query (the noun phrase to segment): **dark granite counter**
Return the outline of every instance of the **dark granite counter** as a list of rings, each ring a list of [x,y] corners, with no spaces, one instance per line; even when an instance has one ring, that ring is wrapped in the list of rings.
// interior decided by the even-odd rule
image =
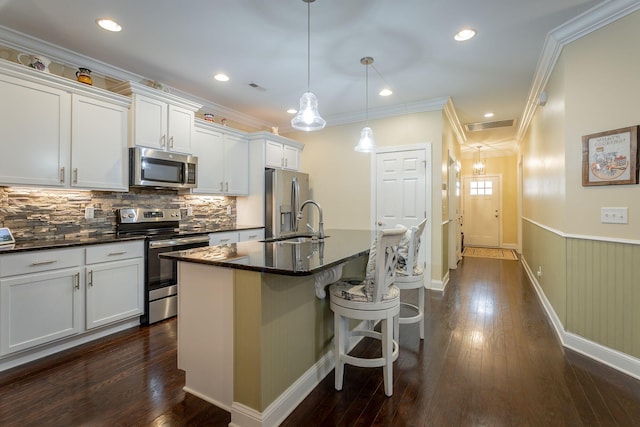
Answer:
[[[86,237],[74,239],[44,240],[36,240],[25,242],[18,242],[12,245],[0,246],[0,254],[41,250],[66,248],[75,246],[99,244],[116,243],[135,240],[143,240],[145,236],[132,236],[122,237],[115,234],[105,234],[105,235]]]
[[[102,244],[115,243],[136,240],[144,240],[146,236],[124,236],[115,233],[111,234],[106,234],[69,239],[49,239],[25,241],[19,241],[12,245],[0,246],[0,254],[39,250],[56,249],[85,245]],[[184,235],[197,234],[204,234],[231,231],[239,231],[253,229],[260,229],[264,228],[263,226],[249,225],[237,225],[233,227],[224,227],[213,229],[181,230]]]
[[[368,254],[372,240],[375,236],[374,232],[366,230],[326,230],[326,238],[322,241],[308,241],[284,240],[275,242],[253,241],[207,247],[164,253],[160,254],[161,257],[174,259],[178,261],[211,265],[222,267],[293,276],[305,276],[314,274],[338,265],[355,258]]]

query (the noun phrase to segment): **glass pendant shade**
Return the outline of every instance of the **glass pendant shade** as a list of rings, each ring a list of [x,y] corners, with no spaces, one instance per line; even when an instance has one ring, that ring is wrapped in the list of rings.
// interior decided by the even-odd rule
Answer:
[[[373,136],[372,129],[367,126],[361,130],[360,139],[358,145],[354,149],[355,151],[360,152],[370,152],[374,151],[376,147],[375,142]]]
[[[327,122],[321,117],[318,111],[318,101],[315,95],[311,92],[307,91],[300,97],[300,106],[298,112],[295,117],[291,120],[291,124],[294,129],[306,131],[311,131],[323,129]]]

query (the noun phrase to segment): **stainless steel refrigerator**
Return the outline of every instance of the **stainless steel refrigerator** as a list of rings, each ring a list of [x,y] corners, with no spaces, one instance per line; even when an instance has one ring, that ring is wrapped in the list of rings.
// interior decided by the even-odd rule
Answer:
[[[272,169],[265,169],[265,238],[279,238],[294,234],[297,232],[302,233],[306,232],[309,221],[309,210],[305,209],[301,221],[296,218],[301,204],[309,198],[309,176],[305,173]]]

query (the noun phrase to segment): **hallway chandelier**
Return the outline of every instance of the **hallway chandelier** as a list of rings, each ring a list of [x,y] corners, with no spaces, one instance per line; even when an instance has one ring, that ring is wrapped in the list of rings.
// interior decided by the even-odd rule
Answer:
[[[373,152],[376,148],[375,142],[373,137],[372,130],[369,126],[368,109],[368,71],[369,67],[374,61],[372,57],[363,57],[360,61],[366,68],[366,73],[365,98],[366,102],[365,106],[366,118],[366,126],[361,130],[360,139],[358,145],[354,149],[355,151],[360,152]]]
[[[484,175],[485,173],[485,164],[481,159],[481,146],[477,146],[477,157],[473,165],[473,175]]]
[[[291,120],[291,124],[294,129],[306,131],[313,131],[325,128],[326,121],[320,115],[318,109],[318,101],[316,96],[310,90],[310,4],[316,0],[301,0],[307,4],[307,16],[308,20],[307,33],[307,91],[301,96],[299,104],[299,110],[295,117]]]

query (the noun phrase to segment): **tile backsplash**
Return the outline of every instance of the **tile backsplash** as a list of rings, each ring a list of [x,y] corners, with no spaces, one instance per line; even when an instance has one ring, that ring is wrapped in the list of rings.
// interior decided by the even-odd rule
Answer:
[[[116,221],[115,211],[120,208],[134,207],[155,208],[181,208],[180,230],[210,230],[233,227],[236,222],[236,197],[190,195],[171,190],[133,188],[127,193],[117,192],[83,191],[17,187],[0,187],[0,226],[9,227],[18,242],[37,240],[66,239],[76,239],[115,233]],[[94,207],[94,219],[85,219],[85,207]],[[193,215],[187,216],[189,206]]]

